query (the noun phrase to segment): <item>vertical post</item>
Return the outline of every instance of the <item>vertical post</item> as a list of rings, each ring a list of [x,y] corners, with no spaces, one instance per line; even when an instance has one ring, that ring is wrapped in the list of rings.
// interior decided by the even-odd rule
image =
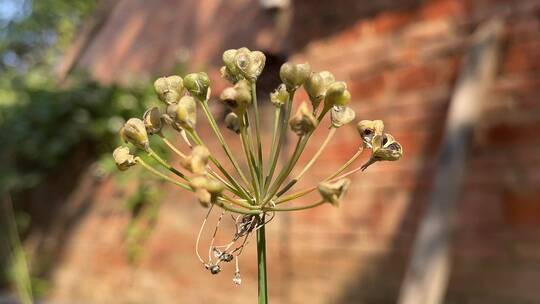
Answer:
[[[450,106],[438,163],[435,172],[434,187],[428,201],[428,210],[420,225],[413,247],[412,255],[399,296],[398,304],[438,304],[443,302],[450,273],[450,239],[453,228],[452,220],[456,202],[460,193],[466,163],[466,159],[471,142],[473,127],[479,115],[481,102],[494,77],[498,61],[498,52],[503,26],[502,21],[495,19],[481,25],[471,38],[471,43],[463,61],[459,78]]]

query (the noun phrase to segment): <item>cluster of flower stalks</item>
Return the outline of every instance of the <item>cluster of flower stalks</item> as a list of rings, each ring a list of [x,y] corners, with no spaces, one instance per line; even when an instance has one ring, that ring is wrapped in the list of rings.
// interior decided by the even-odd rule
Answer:
[[[205,267],[213,274],[221,272],[220,263],[236,261],[236,270],[233,280],[237,285],[241,282],[238,264],[238,259],[250,235],[270,221],[277,212],[295,211],[312,208],[328,203],[337,206],[350,184],[348,176],[364,169],[378,161],[393,161],[402,158],[402,147],[391,135],[385,132],[383,122],[379,120],[361,120],[356,125],[361,140],[357,152],[343,165],[317,185],[293,192],[294,186],[315,163],[338,129],[355,120],[355,112],[347,106],[352,98],[344,82],[336,81],[329,71],[313,72],[308,64],[284,63],[280,70],[281,83],[269,97],[274,107],[274,121],[270,148],[262,145],[256,87],[257,80],[265,65],[265,56],[262,52],[242,48],[224,52],[221,75],[233,84],[221,92],[219,99],[231,110],[222,124],[229,130],[222,130],[209,110],[210,92],[210,82],[206,73],[191,73],[182,78],[178,76],[163,77],[156,80],[154,85],[157,96],[163,103],[163,110],[154,107],[147,110],[141,119],[131,117],[119,131],[122,139],[155,160],[160,168],[155,168],[124,146],[119,147],[112,153],[119,169],[125,170],[132,166],[139,165],[154,174],[194,194],[202,206],[210,208],[199,233],[199,239],[209,213],[216,206],[222,209],[210,246],[207,260],[201,257],[197,240],[197,255]],[[202,110],[233,169],[227,172],[221,160],[215,157],[197,132],[197,108]],[[328,115],[331,122],[326,139],[309,162],[295,176],[291,173],[315,130]],[[229,243],[222,245],[214,245],[215,234],[225,212],[231,213],[236,229]],[[149,138],[153,135],[159,137],[180,159],[179,166],[174,166],[163,159],[151,148]],[[239,137],[242,147],[245,173],[239,165],[238,155],[232,152],[222,132],[232,132]],[[296,139],[293,155],[281,155],[289,127]],[[162,131],[167,126],[178,132],[183,147],[177,147],[167,140]],[[367,162],[358,168],[346,171],[362,153],[364,149],[371,149],[371,156]],[[319,191],[320,199],[308,204],[294,205],[294,201],[314,191]],[[311,100],[293,107],[294,95],[302,86]],[[284,159],[281,166],[277,168],[279,158]]]

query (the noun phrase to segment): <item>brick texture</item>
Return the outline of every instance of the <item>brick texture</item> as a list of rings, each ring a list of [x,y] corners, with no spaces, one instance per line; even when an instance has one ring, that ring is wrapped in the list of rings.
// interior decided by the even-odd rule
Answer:
[[[482,116],[475,129],[474,145],[468,161],[465,185],[456,215],[451,279],[446,303],[540,303],[537,283],[540,272],[540,97],[540,1],[530,0],[332,1],[292,1],[294,10],[288,48],[274,50],[265,35],[272,35],[271,18],[251,1],[160,1],[120,1],[110,19],[84,54],[79,64],[100,80],[125,82],[136,74],[149,75],[171,71],[180,55],[190,55],[193,69],[208,68],[216,87],[224,87],[217,74],[219,54],[225,49],[244,45],[285,53],[294,61],[309,61],[315,70],[330,70],[340,79],[348,82],[358,119],[383,119],[388,129],[403,145],[405,153],[402,162],[380,163],[353,177],[353,187],[339,209],[324,206],[316,210],[278,216],[269,226],[270,295],[276,303],[395,303],[417,225],[425,209],[447,109],[469,35],[479,23],[493,16],[502,16],[506,22],[506,41],[496,82],[483,106]],[[118,205],[124,195],[114,195],[115,186],[106,181],[96,185],[91,205],[72,233],[55,265],[52,298],[60,302],[114,303],[252,303],[256,296],[256,269],[253,241],[240,261],[245,283],[235,288],[230,281],[232,266],[213,278],[200,266],[194,254],[195,237],[205,211],[178,189],[163,187],[167,194],[159,214],[159,220],[137,267],[130,267],[125,258],[122,232],[128,218]],[[344,129],[335,139],[335,144],[299,185],[298,190],[323,177],[353,154],[359,142],[353,129]],[[325,137],[322,132],[307,150],[306,162]],[[203,137],[211,139],[210,131],[202,129]],[[213,143],[212,150],[219,151],[218,143]]]

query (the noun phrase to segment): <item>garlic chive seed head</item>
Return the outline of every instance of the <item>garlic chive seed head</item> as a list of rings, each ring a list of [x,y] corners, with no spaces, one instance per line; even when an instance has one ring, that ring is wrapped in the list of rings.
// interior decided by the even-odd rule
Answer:
[[[210,82],[209,78],[207,74],[203,72],[193,73],[189,74],[184,77],[183,82],[184,86],[189,93],[194,97],[201,101],[205,100],[207,96],[209,87],[210,86]]]
[[[252,82],[256,81],[264,69],[266,58],[262,52],[258,51],[251,51],[247,48],[241,48],[236,50],[234,49],[228,50],[223,53],[223,59],[226,69],[222,70],[222,75],[229,79],[235,79],[240,80],[240,78],[245,78]]]
[[[335,78],[330,72],[326,71],[316,73],[312,73],[308,78],[304,84],[304,87],[309,96],[312,103],[314,109],[316,109],[322,100],[324,100],[326,92],[330,84],[335,83]]]
[[[178,103],[176,107],[176,111],[175,120],[181,127],[186,129],[191,130],[195,128],[197,115],[196,112],[196,103],[195,99],[191,96],[183,96]]]
[[[129,148],[125,146],[121,146],[116,148],[113,152],[113,157],[116,164],[119,170],[124,171],[128,169],[130,167],[136,165],[135,157],[131,154]]]
[[[333,106],[331,112],[331,121],[332,125],[334,128],[338,128],[342,126],[351,122],[355,117],[355,113],[353,109],[349,107],[345,106]]]
[[[156,134],[160,132],[162,127],[161,113],[157,107],[153,107],[151,108],[150,108],[145,112],[143,116],[143,120],[147,133],[153,135],[151,134]]]
[[[312,112],[308,108],[306,102],[303,102],[299,107],[295,115],[291,119],[289,123],[292,130],[294,132],[299,136],[305,135],[313,131],[317,127],[318,123],[317,119],[313,116]]]
[[[199,145],[194,147],[190,155],[185,158],[181,160],[181,165],[186,169],[192,173],[197,174],[206,174],[207,170],[206,169],[208,162],[210,154],[209,150],[205,146]]]
[[[176,75],[172,75],[174,76],[162,77],[157,79],[154,83],[154,88],[157,95],[160,100],[168,104],[176,103],[181,97],[183,93],[183,81],[181,77]]]
[[[401,159],[403,155],[403,150],[401,144],[395,140],[393,136],[387,133],[381,135],[377,134],[373,136],[372,141],[372,154],[369,160],[362,166],[362,170],[364,170],[374,163],[378,161],[395,161]]]
[[[123,126],[120,131],[120,135],[123,141],[132,143],[135,146],[140,149],[147,151],[149,147],[149,142],[147,133],[145,125],[141,119],[135,118],[130,118]]]
[[[320,182],[317,188],[321,196],[324,201],[329,203],[336,207],[338,207],[340,203],[340,199],[344,196],[350,184],[350,180],[345,178],[339,180],[335,182]]]
[[[306,80],[310,77],[311,69],[310,65],[306,63],[302,64],[294,64],[287,62],[282,65],[280,69],[280,77],[282,81],[286,86],[289,91],[295,90],[306,82]]]
[[[357,129],[363,141],[365,147],[373,148],[372,140],[375,135],[382,135],[384,130],[384,124],[382,120],[361,120],[357,125]]]
[[[349,103],[351,98],[350,94],[347,90],[346,84],[343,82],[335,82],[330,84],[327,89],[325,95],[325,105],[329,110],[333,105],[338,105],[343,106]]]
[[[251,91],[250,83],[246,80],[240,80],[234,86],[225,89],[220,96],[220,99],[226,104],[240,117],[244,114],[247,108],[252,102]]]
[[[225,126],[230,130],[237,134],[241,133],[240,132],[240,120],[238,116],[234,112],[230,112],[225,118]]]

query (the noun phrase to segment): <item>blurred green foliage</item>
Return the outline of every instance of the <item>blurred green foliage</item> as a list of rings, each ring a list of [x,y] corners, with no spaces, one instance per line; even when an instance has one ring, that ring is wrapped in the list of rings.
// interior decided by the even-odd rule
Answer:
[[[81,23],[92,11],[98,0],[0,0],[0,169],[0,200],[8,193],[14,193],[32,188],[38,184],[63,162],[73,156],[74,151],[80,146],[91,147],[90,156],[98,162],[101,173],[117,172],[110,153],[119,143],[118,130],[127,118],[141,116],[145,109],[157,101],[151,84],[138,85],[128,88],[111,85],[103,86],[81,73],[70,75],[68,81],[62,85],[58,83],[53,72],[55,66],[61,59],[62,53],[72,40]],[[151,186],[138,187],[135,194],[126,204],[132,211],[133,219],[126,232],[129,255],[135,259],[155,220],[158,197]],[[7,261],[0,251],[0,286],[8,280],[19,288],[18,278],[10,279]],[[124,182],[140,172],[131,169],[129,174],[122,174],[118,181]],[[22,235],[32,220],[29,216],[26,224],[16,223]],[[16,218],[26,214],[14,201]],[[164,153],[161,145],[155,148]],[[4,244],[5,249],[13,244]],[[36,283],[31,286],[36,292]],[[92,161],[91,158],[79,161]],[[38,290],[38,296],[43,292]]]

